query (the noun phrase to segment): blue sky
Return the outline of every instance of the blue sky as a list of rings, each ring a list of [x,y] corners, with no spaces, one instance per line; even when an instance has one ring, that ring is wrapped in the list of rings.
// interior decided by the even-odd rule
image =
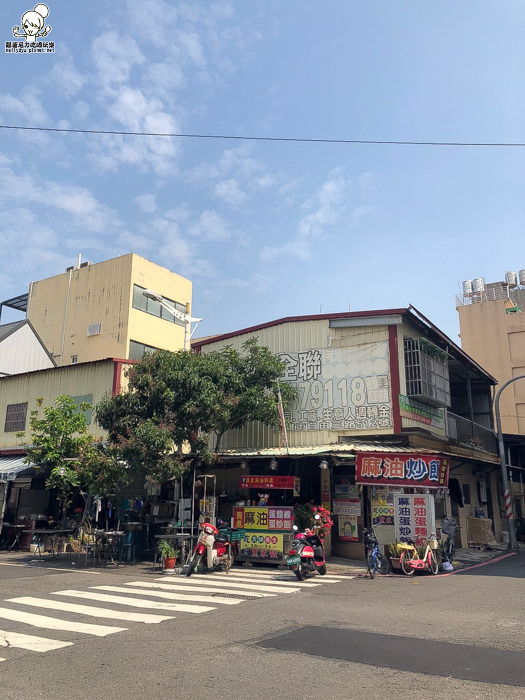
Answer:
[[[193,280],[193,314],[203,318],[198,335],[225,332],[290,315],[415,306],[458,343],[455,298],[464,279],[501,280],[506,271],[525,268],[524,148],[378,145],[199,139],[0,130],[0,300],[25,292],[30,282],[59,273],[82,257],[94,263],[132,251]],[[55,54],[2,54],[0,76],[0,124],[90,130],[322,139],[481,142],[525,142],[524,37],[525,5],[520,0],[400,1],[229,0],[180,2],[121,0],[117,3],[50,0],[46,23],[53,27],[46,40],[55,42]],[[0,38],[2,48],[33,3],[11,0],[0,5]],[[15,312],[4,312],[3,322],[20,318]]]

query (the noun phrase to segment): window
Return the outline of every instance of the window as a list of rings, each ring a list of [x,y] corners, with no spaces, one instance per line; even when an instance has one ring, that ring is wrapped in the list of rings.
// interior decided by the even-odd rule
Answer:
[[[157,348],[150,346],[131,340],[130,339],[129,359],[138,361],[138,360],[142,359],[143,355],[148,352],[154,352]]]
[[[23,403],[7,405],[4,432],[10,432],[21,431],[25,430],[28,402]]]
[[[184,321],[175,318],[171,313],[161,306],[159,302],[153,299],[148,298],[143,295],[144,288],[134,284],[133,291],[133,308],[138,309],[181,326],[185,325]],[[174,301],[166,297],[162,297],[166,302],[171,305],[177,310],[183,313],[187,313],[186,306],[180,302]]]
[[[75,364],[78,363],[78,357],[77,355],[73,355],[72,357],[71,355],[71,364]]]
[[[82,403],[88,403],[91,407],[93,404],[93,396],[91,393],[90,395],[72,396],[72,399],[79,408]],[[86,419],[86,424],[89,425],[91,424],[92,416],[92,410],[91,408],[83,412]]]

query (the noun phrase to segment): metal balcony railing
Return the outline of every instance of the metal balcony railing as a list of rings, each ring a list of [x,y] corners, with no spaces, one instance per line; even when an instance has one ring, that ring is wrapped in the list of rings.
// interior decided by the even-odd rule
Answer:
[[[449,438],[456,441],[462,446],[479,450],[494,454],[498,454],[498,448],[496,436],[494,431],[448,411],[447,414],[447,433]]]

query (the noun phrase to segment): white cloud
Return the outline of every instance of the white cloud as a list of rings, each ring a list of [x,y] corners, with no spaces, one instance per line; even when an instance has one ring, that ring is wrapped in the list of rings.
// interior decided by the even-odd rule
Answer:
[[[231,233],[224,219],[216,212],[206,210],[200,216],[198,222],[189,228],[189,233],[201,240],[208,241],[223,241],[231,239]]]
[[[135,197],[134,200],[139,208],[144,212],[148,213],[152,213],[157,209],[156,199],[154,195],[150,194],[143,194]]]
[[[273,246],[265,246],[260,253],[260,258],[263,262],[267,263],[280,258],[291,257],[306,260],[311,259],[311,251],[313,242],[324,235],[327,228],[336,225],[341,219],[343,215],[351,209],[349,200],[350,196],[351,181],[334,172],[320,187],[315,194],[304,202],[302,208],[308,212],[298,221],[295,237],[281,245]],[[354,207],[355,211],[363,209],[361,207]],[[357,216],[363,215],[361,210]]]
[[[61,60],[54,65],[49,75],[45,81],[48,85],[51,83],[55,86],[58,92],[68,98],[71,98],[79,92],[87,82],[85,77],[80,72],[76,70],[72,56],[67,50],[61,51]]]
[[[0,94],[0,114],[5,118],[12,115],[17,119],[18,123],[29,124],[32,126],[41,126],[49,123],[49,117],[36,93],[36,90],[26,90],[22,98],[18,98],[10,94]]]
[[[106,88],[113,87],[127,82],[134,67],[145,63],[145,58],[134,38],[128,35],[123,35],[113,30],[105,32],[94,39],[92,43],[92,58],[97,71],[96,84]]]
[[[229,180],[224,180],[216,184],[214,188],[214,193],[218,198],[231,205],[238,205],[247,199],[246,193],[241,190],[238,183],[235,179],[227,179]]]

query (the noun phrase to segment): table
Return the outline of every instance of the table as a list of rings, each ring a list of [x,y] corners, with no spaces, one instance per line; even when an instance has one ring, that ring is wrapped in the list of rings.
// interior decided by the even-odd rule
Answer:
[[[6,522],[2,522],[2,528],[6,528],[9,530],[13,530],[13,539],[10,545],[5,547],[8,550],[12,550],[16,546],[18,551],[20,549],[20,545],[19,538],[26,526],[24,525],[18,525]]]
[[[93,534],[95,538],[95,556],[98,562],[108,562],[115,566],[118,566],[113,557],[114,552],[116,552],[120,538],[125,533],[122,531],[105,531],[95,530]]]
[[[73,533],[75,528],[61,529],[49,529],[43,528],[41,529],[24,529],[23,532],[32,534],[37,536],[37,546],[38,556],[42,558],[42,549],[45,544],[42,539],[46,536],[49,537],[51,544],[50,556],[57,559],[59,554],[58,548],[59,540]]]

